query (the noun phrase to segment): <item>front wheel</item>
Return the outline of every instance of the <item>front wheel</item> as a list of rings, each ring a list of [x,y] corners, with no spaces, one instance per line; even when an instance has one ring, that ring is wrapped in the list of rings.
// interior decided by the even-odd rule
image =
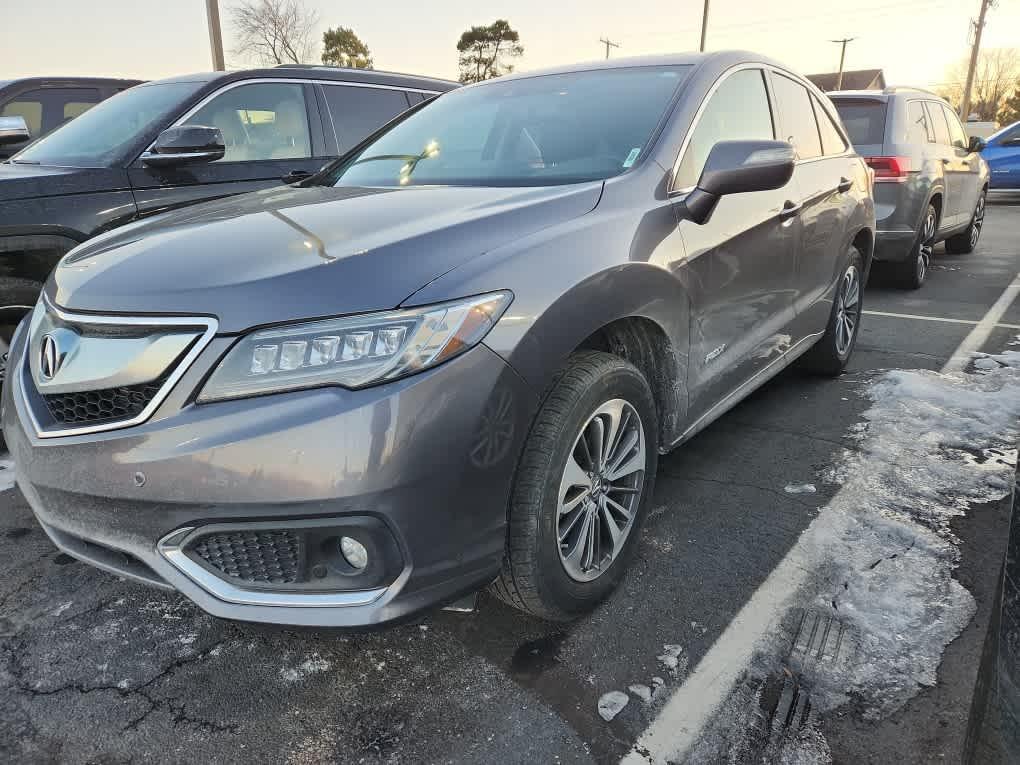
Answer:
[[[32,280],[14,277],[0,279],[0,386],[2,386],[6,375],[7,358],[14,331],[24,316],[30,312],[37,301],[42,288],[41,284]]]
[[[507,547],[502,573],[491,588],[495,595],[512,606],[539,617],[554,620],[571,620],[591,610],[617,586],[627,567],[652,493],[657,462],[657,421],[654,401],[647,381],[635,367],[621,358],[603,352],[586,351],[573,354],[543,403],[530,432],[512,488]]]
[[[983,189],[979,197],[972,215],[970,224],[966,230],[954,236],[947,239],[945,244],[947,252],[951,254],[969,254],[976,248],[983,226],[985,216],[987,191]]]
[[[801,366],[811,372],[831,376],[839,375],[848,364],[857,340],[862,313],[863,287],[863,257],[856,247],[851,246],[844,271],[837,285],[830,317],[823,336],[801,359]]]

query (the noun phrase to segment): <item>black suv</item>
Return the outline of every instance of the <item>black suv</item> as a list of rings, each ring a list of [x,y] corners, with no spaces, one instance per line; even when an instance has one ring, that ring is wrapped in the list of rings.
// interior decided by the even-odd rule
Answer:
[[[109,99],[0,164],[0,352],[5,352],[15,325],[35,302],[45,277],[65,252],[90,237],[133,220],[210,199],[261,189],[306,178],[399,114],[437,94],[457,87],[457,82],[371,71],[312,66],[294,66],[260,70],[198,74],[142,84]]]
[[[0,160],[8,158],[27,146],[30,142],[47,134],[106,99],[141,82],[140,80],[72,77],[33,77],[10,80],[0,80],[0,117],[22,117],[28,134],[0,143]]]

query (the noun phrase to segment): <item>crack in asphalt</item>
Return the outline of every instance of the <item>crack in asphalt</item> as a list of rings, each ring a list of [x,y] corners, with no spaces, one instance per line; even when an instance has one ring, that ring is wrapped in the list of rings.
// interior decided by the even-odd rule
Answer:
[[[816,509],[819,505],[799,499],[797,495],[752,483],[735,481],[730,479],[717,479],[695,476],[681,475],[659,468],[659,474],[673,480],[680,482],[702,482],[728,486],[736,486],[753,489],[772,494],[807,508]]]

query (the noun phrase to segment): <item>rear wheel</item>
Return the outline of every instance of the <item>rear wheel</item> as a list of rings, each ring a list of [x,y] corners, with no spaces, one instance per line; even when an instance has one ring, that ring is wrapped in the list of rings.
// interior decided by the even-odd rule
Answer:
[[[985,215],[987,190],[983,189],[976,204],[970,224],[966,230],[946,240],[946,251],[952,254],[969,254],[976,248],[983,226]]]
[[[833,376],[840,374],[848,363],[856,343],[862,312],[863,284],[863,259],[856,247],[851,247],[844,272],[837,286],[829,321],[823,336],[801,359],[802,367],[814,373]]]
[[[913,290],[920,288],[926,279],[931,263],[935,244],[938,225],[938,213],[934,205],[929,204],[916,238],[909,255],[904,261],[896,264],[898,272],[898,281],[901,288]]]
[[[629,563],[652,492],[657,461],[657,425],[655,405],[648,383],[634,366],[616,356],[600,352],[587,351],[575,353],[543,403],[530,432],[512,490],[507,550],[501,575],[491,587],[495,595],[516,608],[546,619],[569,620],[590,611],[617,586]]]

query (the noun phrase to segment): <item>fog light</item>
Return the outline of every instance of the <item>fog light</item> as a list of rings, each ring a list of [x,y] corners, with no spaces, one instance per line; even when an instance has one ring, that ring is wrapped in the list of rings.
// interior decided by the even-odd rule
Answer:
[[[340,539],[340,546],[341,552],[346,562],[354,568],[360,570],[366,567],[368,560],[368,554],[366,548],[358,541],[350,537],[345,536]]]

